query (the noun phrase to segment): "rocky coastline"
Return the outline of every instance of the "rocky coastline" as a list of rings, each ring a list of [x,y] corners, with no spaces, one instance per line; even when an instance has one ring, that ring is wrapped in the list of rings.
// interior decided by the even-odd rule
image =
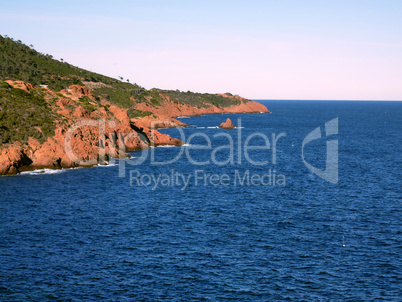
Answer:
[[[79,105],[73,106],[80,98],[84,97],[90,100],[94,98],[87,86],[72,85],[58,93],[42,87],[47,99],[54,101],[53,111],[63,118],[63,122],[58,121],[53,136],[48,137],[46,141],[41,142],[30,136],[27,142],[14,142],[0,147],[0,175],[13,175],[24,171],[48,168],[58,169],[97,165],[108,161],[110,157],[121,158],[127,157],[126,151],[131,151],[149,148],[153,146],[170,145],[181,146],[183,142],[166,134],[160,133],[156,128],[177,127],[183,127],[188,126],[175,118],[182,116],[194,116],[206,114],[235,113],[251,113],[270,112],[265,106],[259,103],[236,96],[226,95],[221,96],[235,99],[239,104],[223,107],[213,105],[202,107],[193,106],[172,101],[169,96],[159,95],[164,99],[160,104],[154,105],[133,101],[133,108],[145,112],[152,112],[150,116],[129,118],[128,109],[120,107],[105,100],[101,100],[104,106],[91,112]],[[40,88],[24,82],[10,80],[6,82],[14,88],[21,89],[29,93],[34,90]]]

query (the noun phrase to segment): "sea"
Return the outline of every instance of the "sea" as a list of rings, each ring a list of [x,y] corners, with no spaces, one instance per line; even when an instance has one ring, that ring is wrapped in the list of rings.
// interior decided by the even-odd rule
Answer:
[[[0,301],[402,301],[402,102],[374,101],[291,101],[267,100],[262,102],[272,113],[240,114],[220,114],[178,118],[191,126],[184,128],[159,130],[185,141],[182,147],[158,147],[130,153],[131,158],[111,161],[106,165],[89,168],[32,171],[13,176],[0,176]],[[228,117],[237,128],[229,130],[217,128]]]

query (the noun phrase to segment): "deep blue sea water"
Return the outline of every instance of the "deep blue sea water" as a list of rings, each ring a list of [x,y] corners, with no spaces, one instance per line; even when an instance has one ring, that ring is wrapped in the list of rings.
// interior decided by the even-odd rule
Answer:
[[[165,129],[160,131],[183,137],[189,144],[183,147],[159,148],[132,153],[133,158],[109,166],[33,173],[0,178],[0,301],[78,301],[82,300],[143,301],[282,301],[402,301],[402,223],[402,102],[263,101],[273,114],[227,114],[182,118],[190,126],[181,133],[175,129]],[[302,142],[309,133],[321,125],[321,135],[325,135],[324,124],[338,117],[338,134],[314,140],[304,147],[304,160],[321,170],[326,168],[326,143],[329,139],[338,141],[338,182],[333,184],[312,173],[302,161]],[[212,128],[228,118],[243,128],[229,130]],[[244,151],[246,140],[248,145],[269,147]],[[280,136],[274,149],[272,135]],[[328,162],[334,163],[337,158],[331,157]],[[255,162],[268,161],[261,166]],[[139,164],[141,154],[145,160]],[[187,186],[182,179],[189,179]]]

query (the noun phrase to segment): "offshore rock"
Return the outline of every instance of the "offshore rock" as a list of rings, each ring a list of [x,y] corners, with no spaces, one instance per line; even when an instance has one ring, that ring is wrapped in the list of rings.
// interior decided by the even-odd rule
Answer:
[[[226,121],[227,122],[221,123],[221,126],[220,124],[219,128],[228,129],[233,129],[234,127],[233,123],[232,122],[228,117]]]

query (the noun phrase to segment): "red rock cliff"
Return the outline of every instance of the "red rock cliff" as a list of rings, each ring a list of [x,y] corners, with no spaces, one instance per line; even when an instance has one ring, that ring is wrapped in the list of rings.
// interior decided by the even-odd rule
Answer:
[[[127,114],[127,109],[123,109],[111,104],[107,110],[103,107],[91,112],[78,105],[73,109],[72,105],[82,97],[93,98],[90,90],[84,86],[73,85],[59,93],[46,89],[47,99],[58,98],[53,111],[64,117],[65,123],[59,123],[53,136],[48,138],[43,144],[31,137],[26,144],[16,143],[5,146],[0,146],[0,175],[15,174],[21,171],[42,168],[66,168],[79,166],[92,165],[106,161],[111,157],[126,157],[125,150],[135,150],[147,148],[151,145],[182,145],[181,141],[151,128],[174,127],[182,127],[187,125],[173,118],[180,116],[189,116],[219,113],[240,113],[269,112],[265,106],[253,101],[245,101],[241,97],[234,96],[242,103],[228,107],[220,108],[212,105],[204,108],[200,108],[171,101],[168,96],[163,96],[164,100],[160,106],[154,106],[144,103],[138,103],[134,105],[137,110],[153,112],[154,116],[130,119]],[[35,88],[30,84],[19,81],[7,81],[10,85],[28,92]],[[104,104],[108,104],[107,100],[103,100]]]
[[[260,103],[253,101],[247,101],[244,99],[240,98],[241,103],[237,105],[233,105],[228,107],[219,107],[212,105],[205,107],[199,108],[186,104],[182,104],[173,102],[168,96],[164,96],[164,102],[159,106],[153,106],[149,104],[145,103],[139,103],[135,105],[136,109],[144,111],[149,111],[157,114],[163,116],[173,117],[186,116],[194,116],[206,114],[234,113],[258,113],[263,112],[268,113],[269,111],[265,106]]]

